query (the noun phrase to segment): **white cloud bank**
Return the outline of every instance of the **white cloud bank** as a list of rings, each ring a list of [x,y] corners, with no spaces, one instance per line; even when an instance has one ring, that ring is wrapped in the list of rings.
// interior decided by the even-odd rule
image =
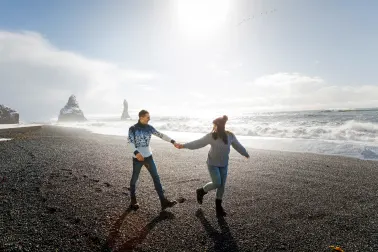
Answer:
[[[238,114],[246,112],[263,111],[280,111],[303,110],[331,109],[354,108],[365,108],[378,107],[378,86],[373,85],[353,86],[338,86],[328,84],[325,80],[320,77],[303,75],[298,73],[274,73],[276,74],[266,75],[258,78],[253,81],[245,83],[242,87],[235,85],[229,85],[222,94],[214,96],[208,97],[204,100],[205,93],[191,93],[193,99],[197,98],[198,105],[196,109],[203,111],[207,109],[211,110],[216,109],[218,113]]]
[[[20,112],[22,120],[45,120],[58,115],[59,111],[65,104],[71,94],[75,94],[84,113],[114,113],[121,112],[124,97],[130,100],[133,92],[137,92],[137,86],[153,79],[154,75],[149,73],[123,69],[113,64],[102,61],[90,59],[72,52],[60,50],[52,45],[38,33],[28,32],[16,33],[4,31],[0,31],[0,104],[4,104],[13,108]]]
[[[378,86],[373,85],[353,86],[338,86],[327,83],[323,78],[307,76],[297,73],[277,73],[270,75],[264,76],[257,79],[248,85],[251,99],[257,99],[254,105],[262,106],[267,108],[296,110],[307,109],[345,108],[378,107]]]
[[[374,85],[354,86],[332,85],[320,77],[308,76],[297,73],[277,73],[260,77],[248,83],[243,83],[235,77],[240,77],[242,63],[234,66],[240,70],[237,74],[230,71],[226,78],[222,76],[211,83],[212,77],[217,75],[210,71],[206,76],[197,76],[199,83],[204,77],[209,78],[202,87],[187,86],[176,87],[177,95],[168,92],[180,79],[173,83],[164,83],[158,88],[156,75],[148,72],[124,69],[104,61],[90,59],[72,52],[60,50],[52,45],[38,33],[27,32],[19,33],[0,31],[0,104],[4,104],[19,111],[21,115],[21,120],[33,121],[38,120],[45,120],[58,115],[59,111],[65,104],[71,94],[75,94],[81,107],[85,114],[121,114],[122,110],[123,99],[127,99],[131,108],[139,109],[138,105],[143,106],[147,109],[165,111],[169,114],[182,114],[186,112],[197,115],[205,113],[210,110],[220,113],[236,114],[240,112],[319,109],[336,108],[378,107],[378,86]],[[211,85],[217,85],[214,89]],[[248,75],[248,71],[243,74]]]

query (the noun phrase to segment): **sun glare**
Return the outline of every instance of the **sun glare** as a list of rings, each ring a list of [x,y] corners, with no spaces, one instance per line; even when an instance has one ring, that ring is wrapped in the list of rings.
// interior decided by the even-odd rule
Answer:
[[[225,22],[230,8],[230,0],[180,0],[176,2],[175,1],[177,9],[177,19],[179,31],[185,35],[192,38],[199,38],[203,36],[207,36],[221,29]]]

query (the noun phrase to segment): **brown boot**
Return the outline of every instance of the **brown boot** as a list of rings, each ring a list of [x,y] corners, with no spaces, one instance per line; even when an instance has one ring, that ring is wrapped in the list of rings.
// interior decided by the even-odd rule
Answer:
[[[222,205],[222,200],[220,199],[216,199],[216,216],[219,217],[225,217],[227,214],[223,208]]]
[[[202,188],[198,188],[196,191],[197,198],[197,202],[200,204],[202,204],[204,195],[208,194],[204,191],[204,189]]]
[[[161,200],[161,209],[162,211],[166,209],[167,208],[168,208],[172,207],[177,204],[177,201],[173,200],[174,201],[171,201],[166,198],[165,198]]]
[[[139,208],[139,204],[138,204],[135,196],[131,196],[130,208],[134,210],[140,209]]]

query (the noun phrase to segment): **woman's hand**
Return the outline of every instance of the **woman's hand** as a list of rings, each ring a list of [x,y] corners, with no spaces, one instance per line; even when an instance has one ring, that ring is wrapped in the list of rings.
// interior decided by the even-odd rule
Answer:
[[[183,148],[183,144],[175,143],[174,146],[178,149],[182,149]]]

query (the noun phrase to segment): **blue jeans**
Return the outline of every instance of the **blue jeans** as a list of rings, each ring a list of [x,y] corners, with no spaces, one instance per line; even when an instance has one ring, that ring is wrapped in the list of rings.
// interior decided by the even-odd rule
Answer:
[[[228,166],[223,167],[219,167],[208,165],[208,169],[212,180],[212,182],[207,183],[203,188],[205,192],[207,192],[211,190],[217,189],[216,195],[216,199],[222,199],[224,193],[227,176],[228,170]]]
[[[139,161],[135,158],[133,158],[133,170],[132,177],[130,183],[130,192],[131,196],[135,196],[136,194],[136,184],[139,177],[140,172],[144,164],[145,168],[146,167],[150,174],[152,178],[154,183],[155,189],[157,192],[160,199],[160,200],[164,199],[164,195],[163,190],[157,170],[155,163],[151,155],[150,157],[148,157],[144,158],[144,161]]]

